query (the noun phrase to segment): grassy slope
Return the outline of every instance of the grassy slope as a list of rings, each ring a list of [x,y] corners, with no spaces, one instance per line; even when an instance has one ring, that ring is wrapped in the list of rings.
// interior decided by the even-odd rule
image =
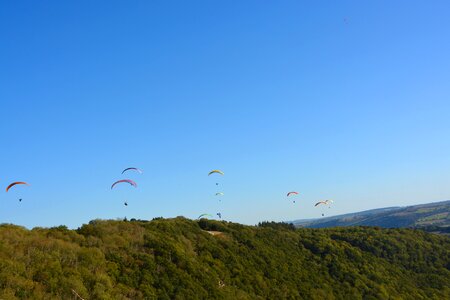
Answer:
[[[377,226],[389,228],[410,227],[439,226],[443,227],[450,226],[450,201],[412,206],[368,211],[345,215],[313,220],[304,220],[294,221],[295,225],[314,228],[321,228],[339,226]]]

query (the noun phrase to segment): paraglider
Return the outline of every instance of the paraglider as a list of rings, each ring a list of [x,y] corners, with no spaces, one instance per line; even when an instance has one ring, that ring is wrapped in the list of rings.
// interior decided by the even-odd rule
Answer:
[[[221,213],[217,213],[217,215],[221,220],[222,216]]]
[[[128,183],[136,188],[137,188],[137,184],[133,181],[129,179],[124,179],[122,180],[116,181],[116,182],[112,184],[111,189],[115,188],[113,187],[120,183]]]
[[[212,170],[212,171],[208,173],[208,177],[209,176],[213,174],[217,174],[224,175],[224,173],[220,170]],[[217,186],[220,184],[216,182],[216,186]]]
[[[113,183],[111,187],[111,191],[117,184],[123,183],[127,183],[136,188],[137,188],[137,184],[133,181],[129,179],[122,179],[124,180],[120,180]],[[124,206],[128,206],[128,205],[127,201],[124,201]]]
[[[13,187],[17,185],[29,185],[28,183],[24,182],[15,182],[11,183],[11,184],[7,186],[6,191],[7,192]],[[22,202],[22,198],[21,199],[20,197],[19,202]]]
[[[212,217],[210,218],[214,217],[210,214],[202,214],[197,218],[200,219],[204,217]]]
[[[14,182],[12,183],[6,188],[6,192],[8,192],[10,188],[11,188],[16,185],[29,185],[28,183],[24,182]]]
[[[287,195],[287,197],[289,197],[293,195],[298,195],[299,193],[295,191],[291,191],[293,192],[288,192]],[[295,200],[293,200],[293,203],[295,203]]]
[[[220,197],[224,196],[224,193],[222,192],[218,192],[214,195],[217,197]],[[221,201],[221,199],[218,200]]]
[[[128,171],[131,170],[133,170],[141,174],[144,172],[140,169],[135,167],[130,167],[125,169],[122,171],[122,175],[123,174]]]
[[[330,209],[330,204],[333,203],[333,200],[324,200],[326,201],[321,201],[317,202],[314,206],[316,207],[320,205],[328,205]],[[324,215],[324,213],[322,213],[322,218]]]

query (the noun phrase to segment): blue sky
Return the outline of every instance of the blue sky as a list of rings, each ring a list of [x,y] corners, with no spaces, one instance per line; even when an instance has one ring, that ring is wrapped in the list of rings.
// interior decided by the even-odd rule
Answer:
[[[225,219],[248,224],[264,220],[287,220],[319,217],[380,207],[424,203],[450,199],[450,34],[450,3],[445,1],[222,1],[27,1],[9,1],[0,3],[0,132],[2,139],[0,150],[0,187],[17,180],[29,181],[30,187],[19,186],[0,196],[0,222],[9,222],[29,227],[65,225],[76,227],[95,218],[143,218],[184,216],[194,218],[201,214],[221,212]],[[137,189],[124,185],[113,191],[109,189],[112,182],[123,178],[120,171],[129,166],[142,167],[144,174],[127,174],[140,185]],[[333,199],[336,204],[330,209],[316,209],[312,204],[321,199]],[[292,189],[301,193],[294,205],[285,195]],[[211,169],[222,169],[226,176],[215,178],[206,176]],[[213,195],[217,190],[226,193],[220,203]]]

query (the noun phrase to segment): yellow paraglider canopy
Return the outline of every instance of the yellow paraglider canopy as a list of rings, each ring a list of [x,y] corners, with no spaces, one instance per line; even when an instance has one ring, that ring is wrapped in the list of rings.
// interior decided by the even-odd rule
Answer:
[[[209,172],[208,176],[213,174],[216,173],[223,175],[225,174],[220,170],[211,170],[213,171]]]

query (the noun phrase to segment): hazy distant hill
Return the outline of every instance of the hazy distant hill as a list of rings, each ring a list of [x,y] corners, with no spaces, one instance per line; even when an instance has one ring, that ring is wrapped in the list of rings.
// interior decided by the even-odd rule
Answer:
[[[156,219],[152,221],[92,221],[77,230],[69,230],[65,227],[27,229],[12,225],[0,225],[0,299],[76,299],[75,292],[85,299],[306,299],[450,299],[450,238],[410,229],[386,229],[363,227],[321,229],[295,228],[292,224],[276,223],[263,223],[258,226],[245,226],[240,224],[206,220],[194,221],[179,217],[174,219]]]
[[[447,230],[446,228],[450,227],[450,201],[441,202],[403,207],[393,207],[370,210],[361,212],[309,220],[299,220],[291,222],[295,225],[300,227],[319,228],[341,226],[378,226],[388,228],[413,227],[417,227],[433,229]]]

